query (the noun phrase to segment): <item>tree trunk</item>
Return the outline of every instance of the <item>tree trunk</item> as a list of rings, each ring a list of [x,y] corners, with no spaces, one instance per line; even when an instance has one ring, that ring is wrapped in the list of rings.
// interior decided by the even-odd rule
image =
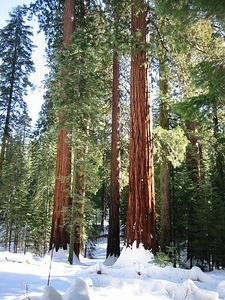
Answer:
[[[75,253],[78,259],[83,249],[83,229],[84,207],[84,202],[85,192],[83,175],[77,163],[78,159],[81,159],[81,152],[74,149],[73,153],[74,157],[73,170],[73,188],[71,208],[70,215],[70,231],[69,229],[70,236],[70,240],[69,255],[68,260],[70,264],[73,264],[73,253]],[[77,156],[79,152],[79,157]]]
[[[75,219],[76,217],[75,228],[75,238],[73,248],[76,255],[79,258],[80,253],[81,254],[84,247],[83,237],[84,225],[84,212],[85,202],[84,202],[86,191],[84,185],[84,176],[81,170],[78,170],[78,172],[76,175],[76,197],[75,201],[76,205]]]
[[[104,231],[104,223],[106,212],[105,214],[106,208],[105,210],[106,198],[106,186],[105,179],[103,179],[101,190],[101,222],[100,229],[103,233]]]
[[[126,225],[126,246],[132,245],[136,240],[136,247],[143,243],[144,249],[152,249],[153,253],[156,251],[156,220],[155,203],[153,153],[152,128],[151,102],[149,88],[149,66],[147,48],[147,5],[145,0],[133,1],[132,10],[132,34],[135,41],[141,33],[141,40],[137,41],[133,48],[131,68],[131,81],[130,130],[130,153],[129,176],[129,190]]]
[[[119,150],[120,142],[120,106],[119,83],[119,63],[116,50],[115,50],[113,61],[113,88],[112,111],[112,134],[111,157],[111,182],[110,197],[109,220],[108,242],[107,249],[107,256],[113,256],[118,257],[120,254],[120,231],[119,216],[120,194],[120,186],[119,182],[120,170],[120,148]]]
[[[190,267],[192,267],[192,262],[195,251],[194,246],[195,237],[192,230],[196,223],[195,215],[194,213],[196,204],[198,200],[198,190],[200,186],[200,153],[197,132],[197,122],[188,120],[185,122],[188,132],[187,136],[190,142],[189,146],[187,148],[186,157],[186,161],[188,173],[194,188],[194,192],[195,196],[191,199],[189,199],[188,216],[188,238],[187,257],[190,261]]]
[[[60,248],[67,249],[67,245],[69,242],[69,235],[65,227],[65,223],[66,215],[64,211],[63,213],[63,208],[70,206],[71,202],[70,195],[70,187],[71,165],[71,148],[68,144],[68,140],[67,140],[69,132],[61,127],[62,125],[64,116],[61,114],[59,114],[59,126],[58,143],[56,165],[54,197],[54,207],[52,219],[52,225],[50,243],[50,250],[54,245],[56,251]],[[70,39],[74,31],[75,21],[75,0],[65,0],[64,24],[63,43],[68,44],[70,43]],[[62,71],[66,74],[66,70]],[[66,97],[63,94],[62,97]]]
[[[161,209],[161,250],[166,253],[167,247],[171,245],[172,238],[171,231],[171,218],[170,195],[170,164],[167,158],[163,156],[160,166],[160,187]],[[164,129],[169,130],[169,113],[167,100],[168,90],[168,83],[166,78],[165,69],[165,59],[160,59],[159,65],[160,79],[159,77],[160,99],[160,126]]]

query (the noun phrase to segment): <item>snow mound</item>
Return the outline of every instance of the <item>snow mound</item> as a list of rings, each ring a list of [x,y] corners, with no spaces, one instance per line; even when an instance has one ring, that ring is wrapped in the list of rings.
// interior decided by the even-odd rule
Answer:
[[[174,300],[218,300],[219,296],[217,292],[203,290],[197,287],[193,281],[189,279],[188,279],[178,286],[177,284],[172,285],[168,285],[167,290],[170,298]]]
[[[136,242],[134,242],[132,246],[133,247],[126,247],[124,246],[119,257],[113,266],[119,268],[131,266],[134,266],[135,264],[139,264],[145,267],[150,265],[149,264],[154,261],[154,256],[150,250],[148,250],[144,249],[143,245],[141,243],[137,249]]]
[[[162,277],[165,279],[171,278],[175,280],[184,280],[189,279],[194,281],[205,282],[212,282],[212,278],[208,275],[203,272],[199,267],[194,267],[190,270],[177,268],[166,266],[168,267],[160,267],[153,265],[146,269],[146,275],[149,277],[153,277],[155,278],[164,276]]]
[[[5,259],[8,261],[16,262],[21,263],[25,263],[35,265],[39,265],[39,262],[33,259],[33,255],[29,252],[26,252],[26,254],[14,253],[12,253],[8,251],[6,251],[5,254]]]
[[[106,274],[108,274],[108,268],[101,262],[99,262],[94,265],[89,267],[88,271],[90,272],[88,273]]]
[[[217,286],[216,290],[217,290],[219,294],[219,298],[221,299],[225,299],[225,282],[224,280],[220,282],[216,284],[218,285]]]
[[[90,300],[90,287],[86,280],[82,278],[77,277],[73,282],[69,288],[66,292],[63,298],[65,300]]]
[[[104,264],[104,265],[109,266],[113,266],[111,265],[115,264],[116,260],[117,262],[118,257],[111,255],[113,256],[109,256],[105,259]]]
[[[51,286],[46,286],[44,290],[44,293],[41,298],[43,300],[62,300],[62,298],[61,294],[60,294]]]

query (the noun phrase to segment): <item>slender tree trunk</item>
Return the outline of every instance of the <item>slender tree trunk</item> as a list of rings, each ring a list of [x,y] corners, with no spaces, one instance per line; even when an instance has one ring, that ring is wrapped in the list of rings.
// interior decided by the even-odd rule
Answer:
[[[75,219],[76,217],[75,228],[75,236],[73,248],[76,255],[79,258],[80,253],[81,254],[84,247],[83,237],[84,223],[84,214],[85,200],[84,202],[86,191],[84,185],[84,176],[81,170],[76,170],[78,171],[76,175],[76,197],[75,202],[76,206]]]
[[[126,225],[126,246],[132,245],[136,240],[136,247],[143,243],[144,249],[151,249],[154,253],[156,250],[156,221],[155,202],[154,179],[153,152],[152,128],[151,102],[149,88],[149,66],[147,48],[147,5],[145,0],[133,1],[132,10],[132,34],[135,38],[133,39],[137,41],[137,32],[141,38],[133,47],[131,70],[131,100],[130,115],[131,119],[130,130],[130,153],[129,176],[129,190]]]
[[[160,187],[161,209],[161,250],[166,253],[167,247],[171,245],[172,238],[171,229],[171,218],[170,195],[170,164],[167,158],[163,157],[162,161],[160,164]],[[168,90],[168,83],[166,78],[165,63],[165,59],[160,59],[159,71],[160,71],[159,85],[160,91],[160,126],[164,129],[169,130],[169,112],[167,100]]]
[[[71,148],[68,143],[68,136],[70,132],[63,128],[63,122],[64,116],[61,114],[59,114],[59,124],[58,143],[56,165],[56,170],[55,177],[56,175],[54,194],[54,207],[52,219],[52,225],[50,243],[50,250],[54,245],[56,251],[60,248],[67,249],[67,245],[69,242],[69,235],[65,227],[65,222],[66,216],[65,211],[64,213],[62,208],[69,207],[71,203],[70,192],[71,163]],[[75,0],[65,0],[64,24],[63,43],[68,44],[70,43],[70,39],[74,31],[75,21]],[[67,70],[64,70],[65,75]],[[62,97],[66,97],[63,94]]]
[[[105,179],[103,179],[101,190],[101,224],[100,229],[103,233],[104,232],[104,228],[105,212],[105,208],[106,204],[105,206],[106,200],[106,188]]]
[[[69,250],[68,261],[72,266],[73,262],[73,258],[74,248],[73,246],[75,242],[75,232],[76,224],[75,217],[76,203],[75,198],[76,200],[76,173],[77,175],[76,166],[76,158],[77,160],[76,150],[74,150],[73,153],[73,178],[73,188],[72,197],[71,208],[70,215],[71,213],[70,220],[70,231],[69,229],[70,234],[69,245],[70,245]]]
[[[189,200],[188,219],[188,229],[189,227],[188,236],[187,258],[190,259],[190,267],[192,267],[192,262],[195,251],[193,244],[195,237],[193,234],[192,228],[193,228],[195,223],[194,210],[194,205],[197,201],[197,193],[200,186],[200,152],[197,133],[197,122],[188,120],[185,122],[188,133],[187,135],[190,142],[189,146],[187,148],[186,157],[186,161],[188,173],[194,187],[195,191],[195,196],[192,201],[191,203]]]
[[[113,61],[113,88],[112,111],[112,135],[111,158],[111,180],[110,197],[109,220],[108,242],[107,249],[107,256],[113,256],[118,257],[120,254],[120,230],[119,217],[120,195],[120,186],[119,182],[120,172],[120,148],[119,150],[120,142],[120,106],[119,83],[119,63],[116,50],[115,50]]]
[[[74,251],[78,259],[83,249],[83,230],[84,208],[84,199],[85,195],[84,178],[79,166],[77,166],[77,162],[82,159],[81,156],[81,151],[77,151],[76,148],[73,152],[74,156],[73,171],[73,188],[71,208],[70,215],[70,240],[69,255],[68,260],[71,265],[73,262],[73,257]],[[83,155],[87,154],[85,151]]]

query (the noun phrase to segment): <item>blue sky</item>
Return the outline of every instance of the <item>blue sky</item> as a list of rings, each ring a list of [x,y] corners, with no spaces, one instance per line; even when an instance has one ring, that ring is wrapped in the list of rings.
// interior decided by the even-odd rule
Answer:
[[[37,22],[33,21],[28,24],[34,28],[34,40],[33,38],[34,43],[37,47],[33,55],[33,59],[35,64],[36,72],[30,76],[30,81],[37,86],[35,92],[29,92],[28,96],[25,99],[28,105],[30,117],[33,119],[32,125],[34,125],[38,117],[38,114],[41,108],[43,101],[43,97],[42,80],[44,79],[44,75],[47,73],[47,69],[45,66],[44,51],[45,47],[44,36],[43,34],[37,34],[38,26]],[[9,20],[9,12],[11,12],[13,7],[15,7],[19,5],[28,4],[33,1],[29,0],[0,0],[0,7],[1,5],[0,14],[0,29],[4,28],[6,24],[6,20]]]
[[[0,28],[4,27],[6,23],[5,20],[8,19],[9,19],[8,13],[12,10],[12,8],[17,6],[18,5],[28,4],[32,1],[28,0],[0,0],[1,9],[0,12]]]

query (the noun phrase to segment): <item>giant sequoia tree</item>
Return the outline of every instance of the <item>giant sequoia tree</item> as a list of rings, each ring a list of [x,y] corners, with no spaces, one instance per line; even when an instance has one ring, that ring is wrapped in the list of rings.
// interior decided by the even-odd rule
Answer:
[[[142,243],[145,249],[151,249],[154,253],[156,250],[156,226],[155,203],[154,178],[153,159],[152,128],[151,103],[149,81],[149,71],[148,52],[147,48],[148,42],[147,19],[147,4],[145,0],[132,1],[132,33],[133,43],[131,69],[131,97],[130,116],[131,120],[130,129],[130,153],[129,186],[129,194],[127,211],[126,230],[126,240],[127,246],[131,245],[136,241],[138,247]]]
[[[52,226],[50,244],[50,248],[54,246],[57,250],[60,248],[66,249],[69,242],[69,236],[68,232],[65,227],[65,223],[66,215],[62,208],[69,207],[71,203],[70,192],[71,161],[71,148],[68,143],[68,139],[69,131],[64,128],[65,116],[59,112],[59,123],[58,144],[56,164],[56,178],[55,182],[54,199],[54,207],[52,219]],[[75,21],[75,0],[66,0],[65,3],[64,21],[63,44],[69,44],[72,35],[74,31]],[[66,69],[61,71],[66,75]],[[62,95],[62,97],[67,97],[67,95]]]

